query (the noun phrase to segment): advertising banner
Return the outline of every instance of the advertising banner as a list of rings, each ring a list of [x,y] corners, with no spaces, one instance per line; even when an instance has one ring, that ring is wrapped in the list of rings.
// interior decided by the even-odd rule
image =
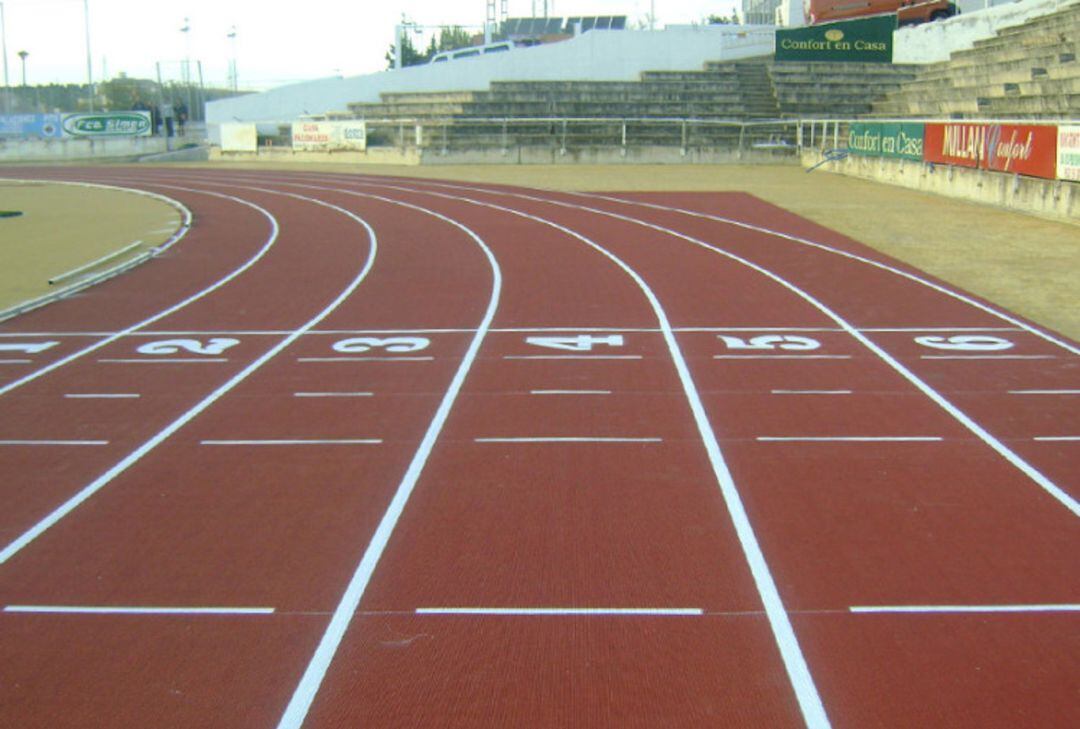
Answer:
[[[1057,179],[1080,181],[1080,126],[1063,126],[1058,128],[1057,169]]]
[[[258,148],[257,129],[256,125],[252,123],[222,123],[220,127],[221,151],[256,152]]]
[[[61,123],[64,134],[68,136],[86,138],[131,136],[149,136],[152,132],[151,115],[149,111],[127,111],[123,112],[112,112],[64,114]]]
[[[1058,132],[1056,126],[958,123],[929,123],[925,125],[925,161],[933,162],[1054,179],[1057,172],[1057,152]]]
[[[775,57],[777,61],[871,62],[891,63],[893,52],[893,34],[897,26],[897,15],[881,15],[863,19],[828,23],[791,29],[777,29],[776,34],[776,44]]]
[[[366,123],[361,121],[329,122],[324,121],[316,122],[303,121],[305,122],[294,122],[292,126],[292,143],[294,151],[362,150],[366,148]]]
[[[61,114],[25,114],[0,116],[0,136],[7,137],[20,137],[49,139],[62,137]]]
[[[924,152],[924,125],[920,123],[853,122],[849,127],[848,142],[848,150],[851,154],[906,159],[922,161]]]

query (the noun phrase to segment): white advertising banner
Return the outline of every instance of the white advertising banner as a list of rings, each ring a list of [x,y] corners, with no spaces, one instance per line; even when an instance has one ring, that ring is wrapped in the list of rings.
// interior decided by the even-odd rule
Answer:
[[[1059,126],[1058,131],[1057,164],[1057,179],[1080,181],[1080,126]]]
[[[221,143],[221,151],[229,151],[256,152],[258,143],[256,125],[241,123],[224,123],[220,125]]]
[[[366,123],[361,121],[327,122],[302,121],[292,123],[292,144],[294,150],[303,151],[366,150]]]

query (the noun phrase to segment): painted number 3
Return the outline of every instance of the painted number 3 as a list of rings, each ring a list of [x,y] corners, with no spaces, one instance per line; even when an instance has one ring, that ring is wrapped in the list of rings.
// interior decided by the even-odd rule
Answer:
[[[373,349],[384,349],[388,352],[397,353],[405,353],[421,351],[430,345],[430,340],[423,337],[393,337],[385,338],[363,337],[357,337],[338,341],[332,346],[335,351],[343,353],[360,353],[369,351]]]

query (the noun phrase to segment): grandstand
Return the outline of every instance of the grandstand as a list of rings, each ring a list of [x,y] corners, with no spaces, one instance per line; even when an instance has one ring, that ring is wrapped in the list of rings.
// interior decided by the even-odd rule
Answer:
[[[971,49],[954,52],[948,60],[919,68],[914,78],[901,87],[887,92],[884,98],[874,102],[872,113],[881,117],[987,118],[1075,118],[1080,116],[1080,62],[1077,57],[1080,46],[1080,4],[1075,4],[1019,25],[1001,29],[993,37],[976,41]]]

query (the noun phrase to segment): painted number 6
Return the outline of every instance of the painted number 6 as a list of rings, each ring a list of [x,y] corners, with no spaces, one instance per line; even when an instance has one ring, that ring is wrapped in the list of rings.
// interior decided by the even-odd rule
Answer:
[[[982,335],[960,335],[946,338],[939,336],[923,336],[915,338],[915,342],[923,346],[941,350],[964,351],[998,351],[1010,349],[1014,346],[1011,341],[997,337]]]

